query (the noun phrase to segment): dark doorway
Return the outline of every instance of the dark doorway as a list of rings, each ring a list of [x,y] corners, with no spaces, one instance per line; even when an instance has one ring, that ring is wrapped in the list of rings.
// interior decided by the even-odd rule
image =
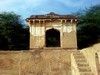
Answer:
[[[60,32],[58,30],[54,29],[50,29],[46,31],[46,47],[60,47]]]

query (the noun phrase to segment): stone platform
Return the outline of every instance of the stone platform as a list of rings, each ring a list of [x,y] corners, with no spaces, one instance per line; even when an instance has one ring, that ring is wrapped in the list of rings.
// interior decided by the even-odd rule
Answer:
[[[6,51],[8,52],[1,51],[0,54],[0,75],[71,75],[71,58],[70,56],[72,51],[68,50],[67,51],[65,50],[32,50],[30,51]]]
[[[72,57],[74,58],[76,56],[78,51],[74,49],[67,49],[67,50],[64,50],[64,49],[60,50],[59,49],[54,50],[52,49],[52,50],[49,50],[49,49],[43,49],[43,50],[41,49],[40,50],[31,50],[31,51],[2,51],[0,52],[0,75],[74,75],[72,71],[77,67],[77,70],[79,70],[79,68],[77,67],[77,64],[76,64],[76,59],[79,60],[78,58],[81,56],[82,57],[84,56],[82,54],[80,54],[78,52],[79,56],[77,56],[77,58],[74,59],[72,59]],[[86,69],[89,68],[89,72],[90,72],[90,74],[88,73],[88,75],[93,75],[89,67],[88,67],[87,66],[89,66],[88,63],[86,62],[87,66],[84,67],[87,67]],[[83,73],[82,74],[78,74],[80,72],[78,71],[78,73],[76,75],[87,75]],[[85,58],[81,60],[87,60]],[[76,66],[73,67],[72,65],[76,65]],[[84,66],[85,64],[81,65]],[[73,57],[72,54],[73,54]],[[72,61],[75,60],[75,61]],[[80,63],[81,64],[82,62]],[[75,53],[76,53],[76,54]],[[72,56],[72,57],[71,56]],[[72,63],[73,62],[73,63]],[[85,62],[84,62],[85,63]],[[80,66],[81,67],[81,66]]]

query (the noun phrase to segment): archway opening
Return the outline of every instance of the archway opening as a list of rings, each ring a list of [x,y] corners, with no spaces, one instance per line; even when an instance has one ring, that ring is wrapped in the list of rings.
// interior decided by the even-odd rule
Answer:
[[[46,31],[46,47],[60,47],[60,32],[58,30],[54,29],[50,29]]]

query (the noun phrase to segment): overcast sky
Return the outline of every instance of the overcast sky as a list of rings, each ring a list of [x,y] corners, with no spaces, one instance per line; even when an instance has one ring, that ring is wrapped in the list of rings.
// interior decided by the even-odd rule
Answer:
[[[20,15],[24,18],[26,18],[30,16],[30,15],[41,14],[46,14],[50,12],[55,12],[59,14],[69,14],[80,10],[81,8],[81,10],[89,7],[92,5],[100,4],[100,0],[0,0],[0,12],[5,11],[12,11]]]

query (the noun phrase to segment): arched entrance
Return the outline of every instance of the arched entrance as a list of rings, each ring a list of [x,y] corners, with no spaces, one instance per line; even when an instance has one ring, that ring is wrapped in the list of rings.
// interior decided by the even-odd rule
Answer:
[[[46,39],[45,37],[46,41],[46,47],[60,47],[60,32],[58,30],[54,29],[50,29],[46,31]]]

